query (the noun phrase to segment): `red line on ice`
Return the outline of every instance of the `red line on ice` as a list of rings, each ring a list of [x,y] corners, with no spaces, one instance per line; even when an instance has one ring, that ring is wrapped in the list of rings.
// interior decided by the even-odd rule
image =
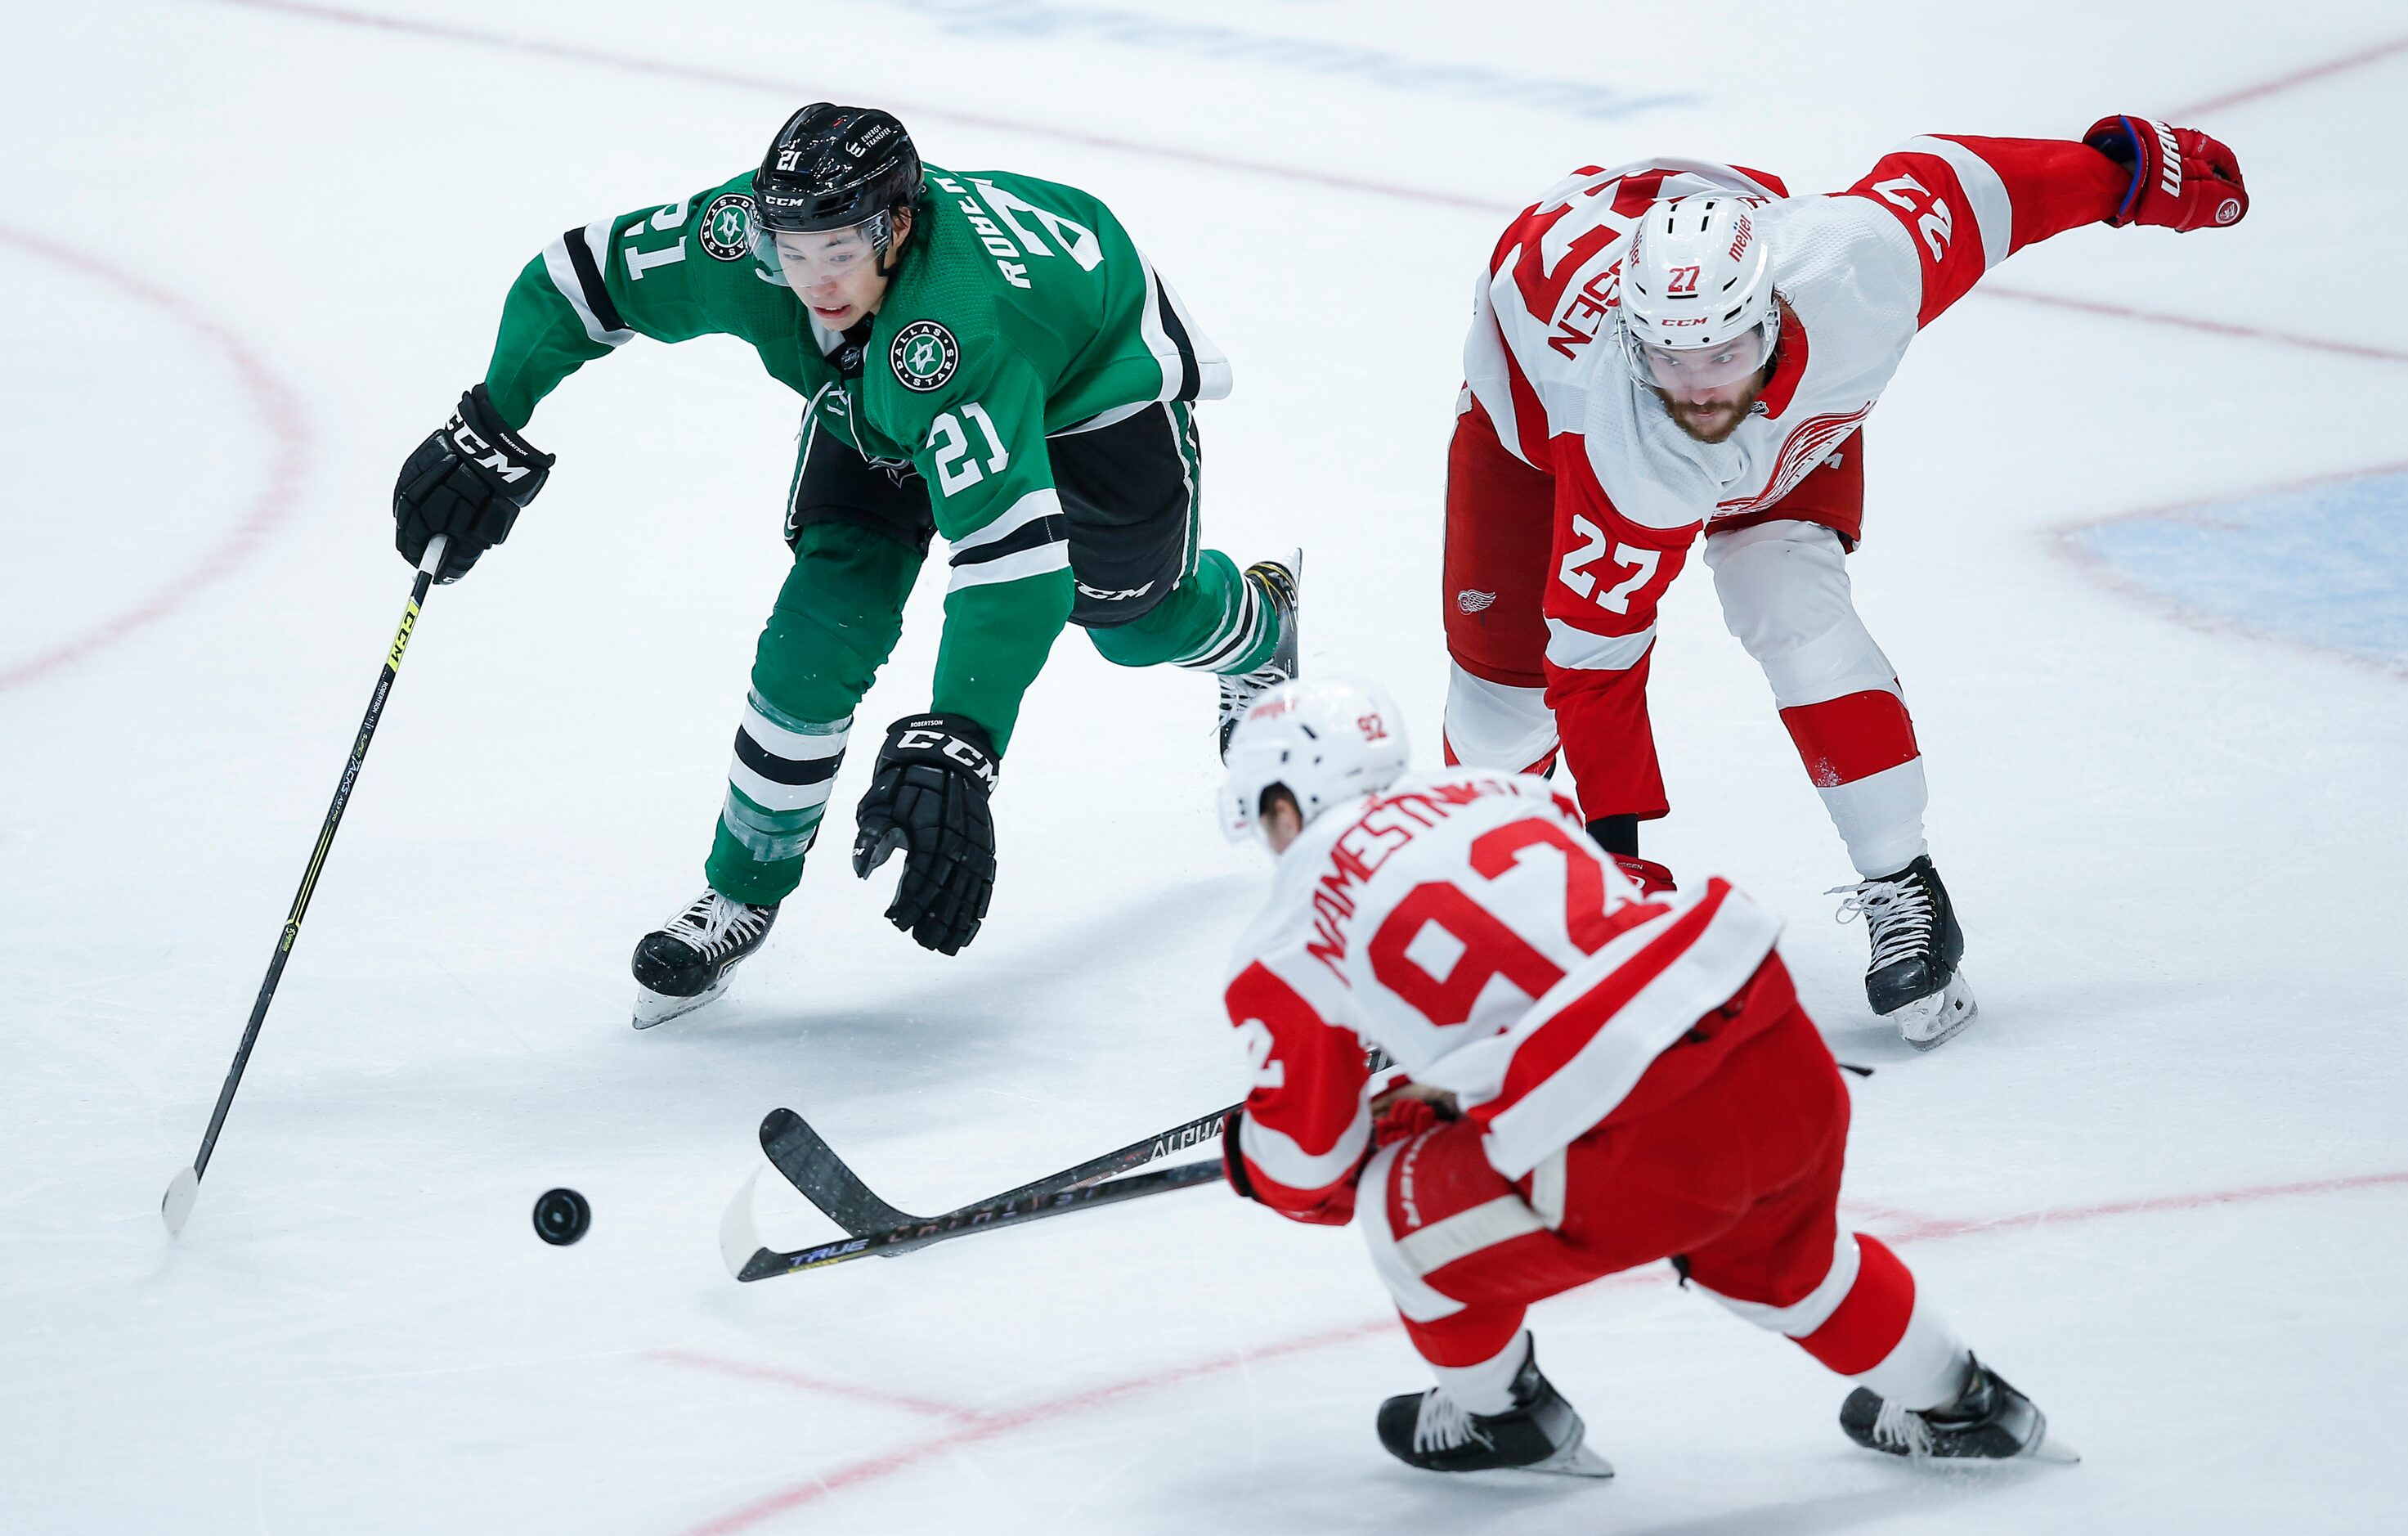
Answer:
[[[2329,61],[2301,68],[2274,79],[2177,108],[2171,117],[2190,118],[2275,94],[2333,75],[2370,65],[2408,50],[2408,36],[2402,36]]]
[[[896,99],[881,93],[881,99],[905,116],[933,119],[1247,175],[1502,216],[1522,206],[1434,189],[1325,172],[1293,164],[1264,162]],[[822,93],[828,88],[773,78],[618,53],[600,49],[295,0],[211,0],[217,4],[509,50],[631,72],[772,93],[790,99]],[[1985,284],[1972,295],[2046,305],[2136,322],[2394,362],[2408,362],[2408,352],[2304,337],[2223,323]],[[2408,50],[2405,37],[2177,110],[2176,117],[2263,97]]]
[[[683,1536],[729,1536],[833,1495],[901,1472],[942,1453],[1106,1405],[1127,1397],[1372,1338],[1396,1328],[1394,1318],[1321,1330],[1254,1350],[1226,1353],[1184,1365],[1110,1382],[1016,1409],[976,1414],[965,1409],[930,1409],[975,1420],[784,1486],[689,1529]],[[1975,1218],[1926,1217],[1887,1211],[1879,1236],[1901,1242],[1930,1242],[2086,1223],[2115,1217],[2172,1213],[2300,1197],[2408,1186],[2408,1169],[2381,1172],[2071,1205]],[[1653,1281],[1659,1275],[1653,1268],[1608,1276],[1584,1289]],[[656,1357],[717,1369],[727,1364],[672,1351]],[[764,1379],[780,1379],[785,1372],[758,1371]],[[797,1385],[817,1385],[816,1382],[797,1376]]]
[[[184,606],[201,591],[230,574],[260,546],[267,533],[294,511],[307,464],[307,433],[293,394],[233,331],[204,314],[183,299],[81,251],[21,230],[0,225],[0,242],[95,279],[162,311],[219,352],[233,366],[275,439],[274,462],[248,514],[188,568],[156,594],[83,635],[0,671],[0,693],[35,682],[145,627]]]

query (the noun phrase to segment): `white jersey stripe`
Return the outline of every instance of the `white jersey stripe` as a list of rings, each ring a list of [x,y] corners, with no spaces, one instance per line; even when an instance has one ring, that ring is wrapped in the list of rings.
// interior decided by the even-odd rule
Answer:
[[[1069,567],[1068,544],[1058,540],[988,562],[953,567],[948,592],[987,584],[996,584]]]
[[[591,341],[616,349],[633,338],[636,333],[630,329],[606,329],[589,304],[566,246],[567,235],[554,238],[542,252],[546,270],[557,292],[572,306]],[[597,272],[607,272],[610,230],[609,221],[604,220],[580,234]]]
[[[1548,1229],[1530,1206],[1516,1196],[1506,1195],[1448,1216],[1396,1241],[1400,1257],[1418,1274],[1426,1275],[1480,1250]]]
[[[1786,1307],[1739,1300],[1698,1284],[1698,1288],[1740,1316],[1759,1327],[1793,1338],[1805,1338],[1828,1322],[1853,1287],[1860,1270],[1860,1254],[1854,1233],[1843,1227],[1838,1231],[1831,1266],[1824,1280],[1806,1297]]]
[[[1897,152],[1931,154],[1949,163],[1971,206],[1982,237],[1985,272],[2006,258],[2012,248],[2013,225],[2011,198],[1999,173],[1972,150],[1950,140],[1919,136],[1899,146]]]
[[[1735,890],[1728,890],[1706,927],[1678,956],[1608,1019],[1574,1055],[1491,1120],[1484,1144],[1491,1164],[1510,1178],[1517,1178],[1599,1122],[1627,1095],[1656,1056],[1711,1010],[1729,999],[1770,954],[1781,926],[1777,918]],[[1531,1016],[1511,1032],[1516,1052],[1555,1020],[1535,1008]],[[1646,926],[1660,933],[1694,906],[1690,904]]]
[[[1240,1118],[1239,1135],[1240,1149],[1247,1159],[1277,1183],[1300,1191],[1319,1190],[1341,1182],[1360,1159],[1370,1141],[1371,1122],[1367,1100],[1329,1151],[1319,1155],[1307,1154],[1293,1138],[1249,1116]]]
[[[1062,510],[1055,488],[1048,486],[1028,492],[984,526],[950,542],[956,553],[979,548],[1010,536],[1027,524],[1045,517],[1062,515]]]
[[[1653,624],[1630,636],[1603,636],[1588,632],[1550,617],[1546,621],[1549,636],[1545,653],[1547,661],[1555,667],[1575,670],[1628,670],[1645,655],[1656,632]]]

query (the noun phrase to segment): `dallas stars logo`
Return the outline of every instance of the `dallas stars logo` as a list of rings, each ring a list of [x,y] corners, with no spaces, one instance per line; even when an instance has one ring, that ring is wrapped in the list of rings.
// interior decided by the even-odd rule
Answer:
[[[730,193],[713,199],[707,207],[699,223],[699,240],[708,255],[718,260],[731,262],[744,258],[749,252],[749,234],[752,206],[750,198],[743,194]]]
[[[924,319],[902,327],[894,337],[890,349],[890,362],[897,380],[908,390],[924,394],[941,388],[954,374],[960,358],[955,337],[943,324]]]

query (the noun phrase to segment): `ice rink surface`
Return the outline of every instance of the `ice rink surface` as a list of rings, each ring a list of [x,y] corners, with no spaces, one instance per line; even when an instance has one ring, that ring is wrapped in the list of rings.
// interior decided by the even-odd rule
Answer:
[[[2180,1532],[2399,1529],[2393,1425],[2408,1361],[2408,1047],[2401,1040],[2408,695],[2399,647],[2408,315],[2392,295],[2407,222],[2381,170],[2408,128],[2408,42],[2396,4],[2028,4],[1978,24],[1924,6],[1624,7],[1314,0],[896,0],[848,5],[97,0],[9,7],[0,77],[0,443],[7,470],[0,593],[0,1529],[14,1532],[753,1531]],[[1537,1308],[1542,1358],[1621,1473],[1612,1484],[1412,1473],[1371,1437],[1376,1400],[1426,1384],[1350,1232],[1295,1227],[1211,1188],[886,1261],[737,1286],[714,1243],[766,1110],[799,1108],[896,1204],[941,1210],[1238,1098],[1246,1080],[1213,990],[1266,865],[1215,834],[1207,682],[1112,668],[1070,635],[1034,692],[997,797],[1003,875],[986,934],[952,961],[911,946],[844,867],[848,814],[725,1003],[647,1035],[628,1029],[627,950],[696,890],[754,635],[786,564],[778,523],[798,403],[733,342],[634,346],[563,386],[529,428],[560,467],[507,546],[432,600],[190,1228],[167,1242],[160,1189],[193,1153],[408,586],[386,514],[394,468],[481,370],[515,270],[563,227],[686,195],[751,165],[787,110],[823,96],[892,106],[938,165],[1030,171],[1107,198],[1236,364],[1237,395],[1206,409],[1208,539],[1241,557],[1307,546],[1306,666],[1384,678],[1434,762],[1445,664],[1437,611],[1440,482],[1469,282],[1507,216],[1570,166],[1669,152],[1740,160],[1829,190],[1916,132],[2068,136],[2117,109],[2195,122],[2236,147],[2256,203],[2235,233],[2082,230],[2018,256],[1920,341],[1871,425],[1859,606],[1904,679],[1930,766],[1932,846],[1963,913],[1981,1021],[1927,1058],[1865,1012],[1860,931],[1829,921],[1846,863],[1748,660],[1693,574],[1668,602],[1653,695],[1676,811],[1647,845],[1686,877],[1722,871],[1787,916],[1783,950],[1839,1055],[1881,1069],[1857,1088],[1849,1200],[2086,1461],[1929,1473],[1856,1451],[1832,1422],[1844,1383],[1652,1271]],[[865,722],[924,707],[941,583],[927,581]],[[534,1198],[565,1183],[593,1200],[592,1235],[554,1250],[529,1230]],[[786,1243],[831,1229],[772,1179],[761,1220]]]

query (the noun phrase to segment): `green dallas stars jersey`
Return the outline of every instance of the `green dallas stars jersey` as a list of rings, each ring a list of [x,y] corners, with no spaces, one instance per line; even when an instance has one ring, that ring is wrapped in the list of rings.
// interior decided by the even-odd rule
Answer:
[[[640,336],[669,342],[724,333],[752,344],[768,373],[807,398],[805,431],[835,431],[870,458],[910,462],[928,485],[938,532],[954,547],[932,708],[969,715],[1006,745],[1022,698],[1071,610],[1074,586],[1045,436],[1154,401],[1216,399],[1230,392],[1230,371],[1102,202],[1072,187],[1002,172],[951,173],[929,165],[913,228],[874,324],[861,378],[846,381],[830,355],[841,339],[815,323],[796,295],[749,253],[752,171],[680,202],[568,230],[523,269],[508,297],[486,381],[494,405],[515,428],[569,372]]]

